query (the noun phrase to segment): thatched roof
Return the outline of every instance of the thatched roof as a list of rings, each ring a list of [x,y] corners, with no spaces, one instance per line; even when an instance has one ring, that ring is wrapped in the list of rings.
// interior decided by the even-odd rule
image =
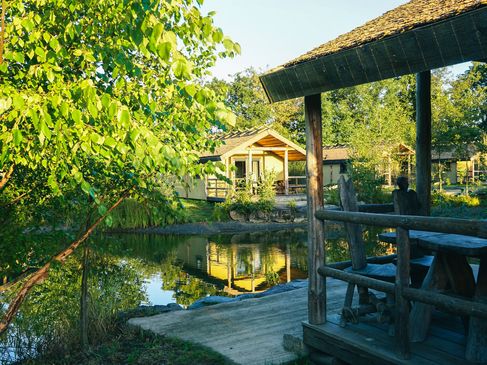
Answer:
[[[289,148],[288,157],[290,161],[301,161],[306,159],[306,153],[303,148],[281,135],[271,128],[265,127],[249,129],[244,131],[239,131],[223,134],[216,137],[223,142],[214,152],[203,152],[200,158],[202,161],[213,160],[220,160],[230,156],[252,146],[261,147],[285,147]],[[284,157],[284,151],[271,151],[283,159]]]
[[[328,42],[285,64],[281,67],[287,67],[304,62],[333,53],[341,51],[398,34],[409,30],[436,22],[487,5],[487,0],[413,0],[407,3],[387,12],[381,16],[370,21],[359,27]]]
[[[261,82],[270,101],[274,102],[316,94],[323,92],[420,72],[468,61],[487,61],[487,0],[413,0],[394,9],[335,39],[326,43],[295,59],[260,76]]]

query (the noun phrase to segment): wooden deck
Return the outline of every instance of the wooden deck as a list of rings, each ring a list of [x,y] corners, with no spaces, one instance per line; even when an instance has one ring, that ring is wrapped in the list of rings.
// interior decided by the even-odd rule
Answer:
[[[283,346],[283,336],[287,334],[298,338],[303,336],[302,322],[307,320],[307,287],[265,297],[215,305],[200,309],[171,312],[150,317],[130,319],[129,323],[157,333],[190,341],[207,346],[224,355],[237,364],[261,365],[281,364],[293,360],[297,357],[294,353],[286,351]],[[346,288],[345,283],[334,279],[328,279],[328,308],[330,312],[337,313],[341,309]]]
[[[337,310],[329,310],[326,323],[322,325],[311,325],[307,321],[303,322],[304,343],[314,349],[328,354],[354,365],[398,364],[405,365],[426,365],[439,364],[443,365],[474,364],[465,360],[465,345],[466,339],[464,326],[459,316],[451,315],[444,312],[435,311],[428,338],[425,342],[417,343],[412,343],[412,355],[410,360],[401,360],[397,355],[394,337],[388,334],[388,326],[377,322],[373,316],[362,317],[359,324],[348,324],[343,328],[339,325],[340,319]],[[471,265],[476,278],[479,270],[478,265]]]
[[[430,335],[424,343],[412,343],[412,355],[410,360],[402,360],[397,357],[395,350],[394,337],[388,335],[387,327],[379,324],[375,320],[363,321],[358,324],[348,324],[345,328],[339,327],[339,315],[330,315],[326,324],[317,326],[304,323],[304,340],[306,344],[355,365],[388,364],[428,365],[437,364],[446,365],[471,364],[464,359],[465,346],[465,337],[463,333],[463,327],[460,319],[436,312]]]

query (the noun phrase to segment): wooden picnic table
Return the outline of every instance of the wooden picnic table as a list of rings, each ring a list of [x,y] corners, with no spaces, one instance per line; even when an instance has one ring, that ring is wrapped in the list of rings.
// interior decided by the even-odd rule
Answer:
[[[432,232],[410,230],[409,233],[411,245],[435,252],[432,263],[422,284],[421,288],[430,291],[444,291],[448,289],[452,295],[460,296],[487,304],[487,239],[470,236]],[[487,321],[472,317],[463,319],[467,331],[466,352],[466,360],[483,363],[487,362]],[[431,320],[433,306],[422,303],[414,303],[410,315],[411,341],[416,342],[422,341],[426,338]],[[467,260],[468,257],[475,257],[480,259],[479,274],[476,282],[472,269]],[[379,234],[380,241],[396,244],[396,232]]]

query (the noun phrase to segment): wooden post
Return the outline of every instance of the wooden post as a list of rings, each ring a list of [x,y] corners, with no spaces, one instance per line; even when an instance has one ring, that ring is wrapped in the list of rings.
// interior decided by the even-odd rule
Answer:
[[[284,175],[285,191],[285,195],[289,195],[289,182],[288,163],[288,149],[286,149],[284,155]]]
[[[421,204],[420,211],[420,215],[430,215],[431,187],[431,96],[431,71],[417,73],[416,80],[416,170],[416,187],[419,200]]]
[[[396,303],[395,318],[395,337],[398,355],[401,359],[410,359],[409,313],[409,304],[407,299],[403,295],[404,289],[409,287],[410,267],[409,269],[410,253],[409,230],[398,227],[396,230],[398,256],[395,286],[395,299]]]
[[[326,279],[321,278],[318,273],[318,268],[325,263],[324,234],[324,223],[315,217],[315,212],[323,208],[323,174],[322,163],[323,159],[322,142],[321,94],[305,96],[306,143],[306,152],[307,196],[308,232],[308,269],[309,273],[308,298],[308,319],[310,324],[323,324],[326,320]]]
[[[487,321],[479,318],[470,317],[469,331],[468,333],[466,347],[466,359],[473,362],[483,363],[487,362]],[[479,268],[477,285],[475,294],[474,301],[487,304],[487,256],[483,256],[481,259]]]
[[[286,244],[286,256],[285,260],[286,264],[286,281],[289,282],[291,281],[291,260],[290,245],[288,244]]]
[[[247,170],[247,174],[246,179],[247,177],[247,183],[249,187],[251,194],[253,194],[253,175],[252,156],[252,152],[251,148],[249,148],[248,153]]]

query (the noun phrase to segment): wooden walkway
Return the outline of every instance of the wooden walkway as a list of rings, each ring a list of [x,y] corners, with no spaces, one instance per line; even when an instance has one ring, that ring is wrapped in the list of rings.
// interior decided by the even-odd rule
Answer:
[[[190,341],[207,346],[222,354],[238,364],[281,364],[295,359],[296,355],[283,349],[283,336],[287,334],[302,337],[303,330],[302,322],[307,320],[307,287],[261,298],[249,299],[243,301],[220,304],[195,310],[171,312],[151,317],[129,319],[129,323],[157,333]],[[329,278],[327,283],[328,299],[328,312],[338,313],[342,306],[346,288],[345,283]]]

